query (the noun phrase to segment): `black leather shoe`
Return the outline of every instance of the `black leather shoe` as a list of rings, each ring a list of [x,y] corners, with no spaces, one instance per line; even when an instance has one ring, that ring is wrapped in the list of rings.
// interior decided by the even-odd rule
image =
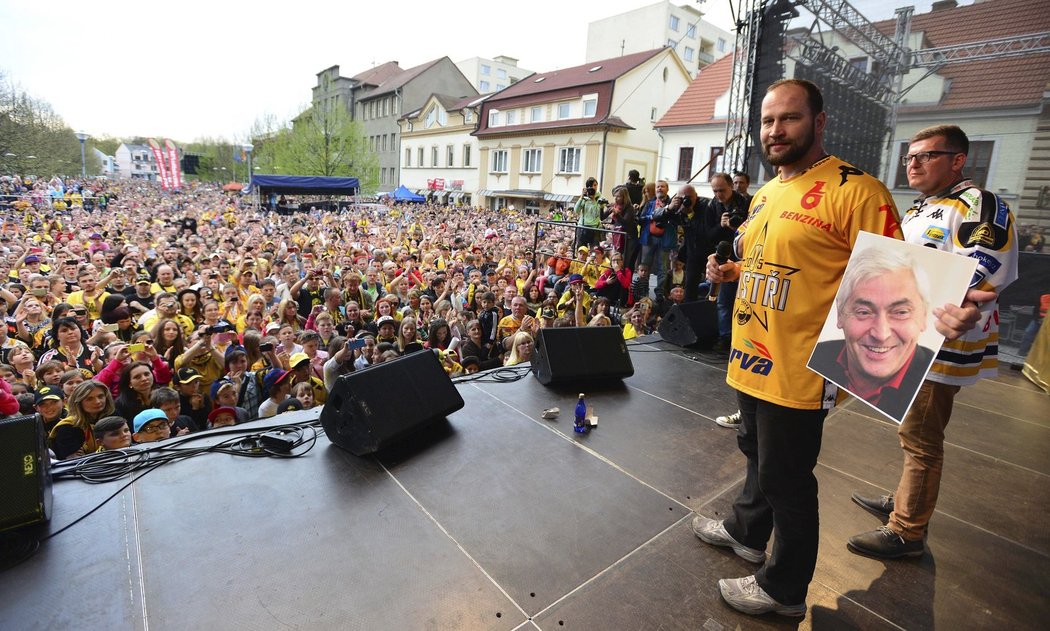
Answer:
[[[918,557],[924,555],[924,544],[923,540],[915,541],[906,541],[887,527],[883,526],[875,530],[851,537],[848,541],[848,547],[854,552],[881,559],[895,559],[907,557]]]
[[[878,497],[868,497],[853,493],[851,497],[852,501],[870,513],[880,518],[887,519],[894,509],[894,498],[892,494]]]

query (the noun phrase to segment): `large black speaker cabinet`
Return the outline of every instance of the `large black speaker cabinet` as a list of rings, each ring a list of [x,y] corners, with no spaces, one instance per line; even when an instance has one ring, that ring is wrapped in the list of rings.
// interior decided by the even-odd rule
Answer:
[[[359,456],[376,452],[404,438],[431,422],[439,420],[463,407],[464,401],[433,352],[422,351],[339,377],[329,394],[320,415],[320,420],[329,439],[335,444]]]
[[[657,331],[663,340],[681,346],[695,346],[704,349],[711,349],[718,339],[718,332],[716,303],[706,300],[675,304],[661,321]]]
[[[532,370],[536,378],[544,385],[627,378],[634,374],[634,368],[621,329],[614,326],[595,327],[570,327],[540,328],[536,338],[534,355],[531,361]]]
[[[0,420],[0,486],[3,490],[3,499],[0,503],[0,531],[47,521],[50,517],[53,497],[50,470],[50,460],[42,421],[35,414],[8,418]]]

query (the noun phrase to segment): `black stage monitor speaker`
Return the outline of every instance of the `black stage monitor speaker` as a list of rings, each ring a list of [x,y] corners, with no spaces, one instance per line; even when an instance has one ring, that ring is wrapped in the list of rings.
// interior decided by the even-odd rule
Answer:
[[[546,385],[554,384],[627,378],[634,374],[634,368],[621,329],[615,326],[569,327],[541,328],[537,334],[534,353],[531,363],[533,373],[540,382]]]
[[[435,354],[430,351],[420,351],[367,369],[347,374],[337,380],[322,409],[320,419],[328,438],[335,444],[360,457],[380,450],[434,421],[439,420],[463,407],[464,402],[458,390],[448,377]]]
[[[681,346],[695,346],[705,349],[710,349],[718,339],[718,333],[716,303],[706,300],[702,300],[674,305],[660,323],[657,331],[663,340]]]
[[[47,521],[50,517],[52,505],[52,482],[50,472],[50,459],[42,422],[35,414],[8,418],[0,420],[0,486],[4,498],[0,503],[0,531]]]

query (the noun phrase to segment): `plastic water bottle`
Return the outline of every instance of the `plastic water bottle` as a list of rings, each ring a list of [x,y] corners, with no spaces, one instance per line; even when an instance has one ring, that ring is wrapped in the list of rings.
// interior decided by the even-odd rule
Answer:
[[[583,393],[580,393],[575,409],[574,430],[577,433],[587,433],[588,429],[586,422],[587,407]]]

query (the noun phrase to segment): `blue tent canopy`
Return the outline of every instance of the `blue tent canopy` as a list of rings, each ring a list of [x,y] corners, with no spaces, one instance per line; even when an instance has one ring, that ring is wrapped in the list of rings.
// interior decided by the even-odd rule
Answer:
[[[389,195],[396,201],[419,202],[424,202],[425,198],[422,196],[412,192],[403,185],[401,185]]]
[[[264,196],[270,193],[301,195],[353,195],[358,193],[359,185],[359,178],[347,177],[300,176],[270,175],[253,175],[251,179],[251,186],[254,192],[256,186],[259,193]]]

